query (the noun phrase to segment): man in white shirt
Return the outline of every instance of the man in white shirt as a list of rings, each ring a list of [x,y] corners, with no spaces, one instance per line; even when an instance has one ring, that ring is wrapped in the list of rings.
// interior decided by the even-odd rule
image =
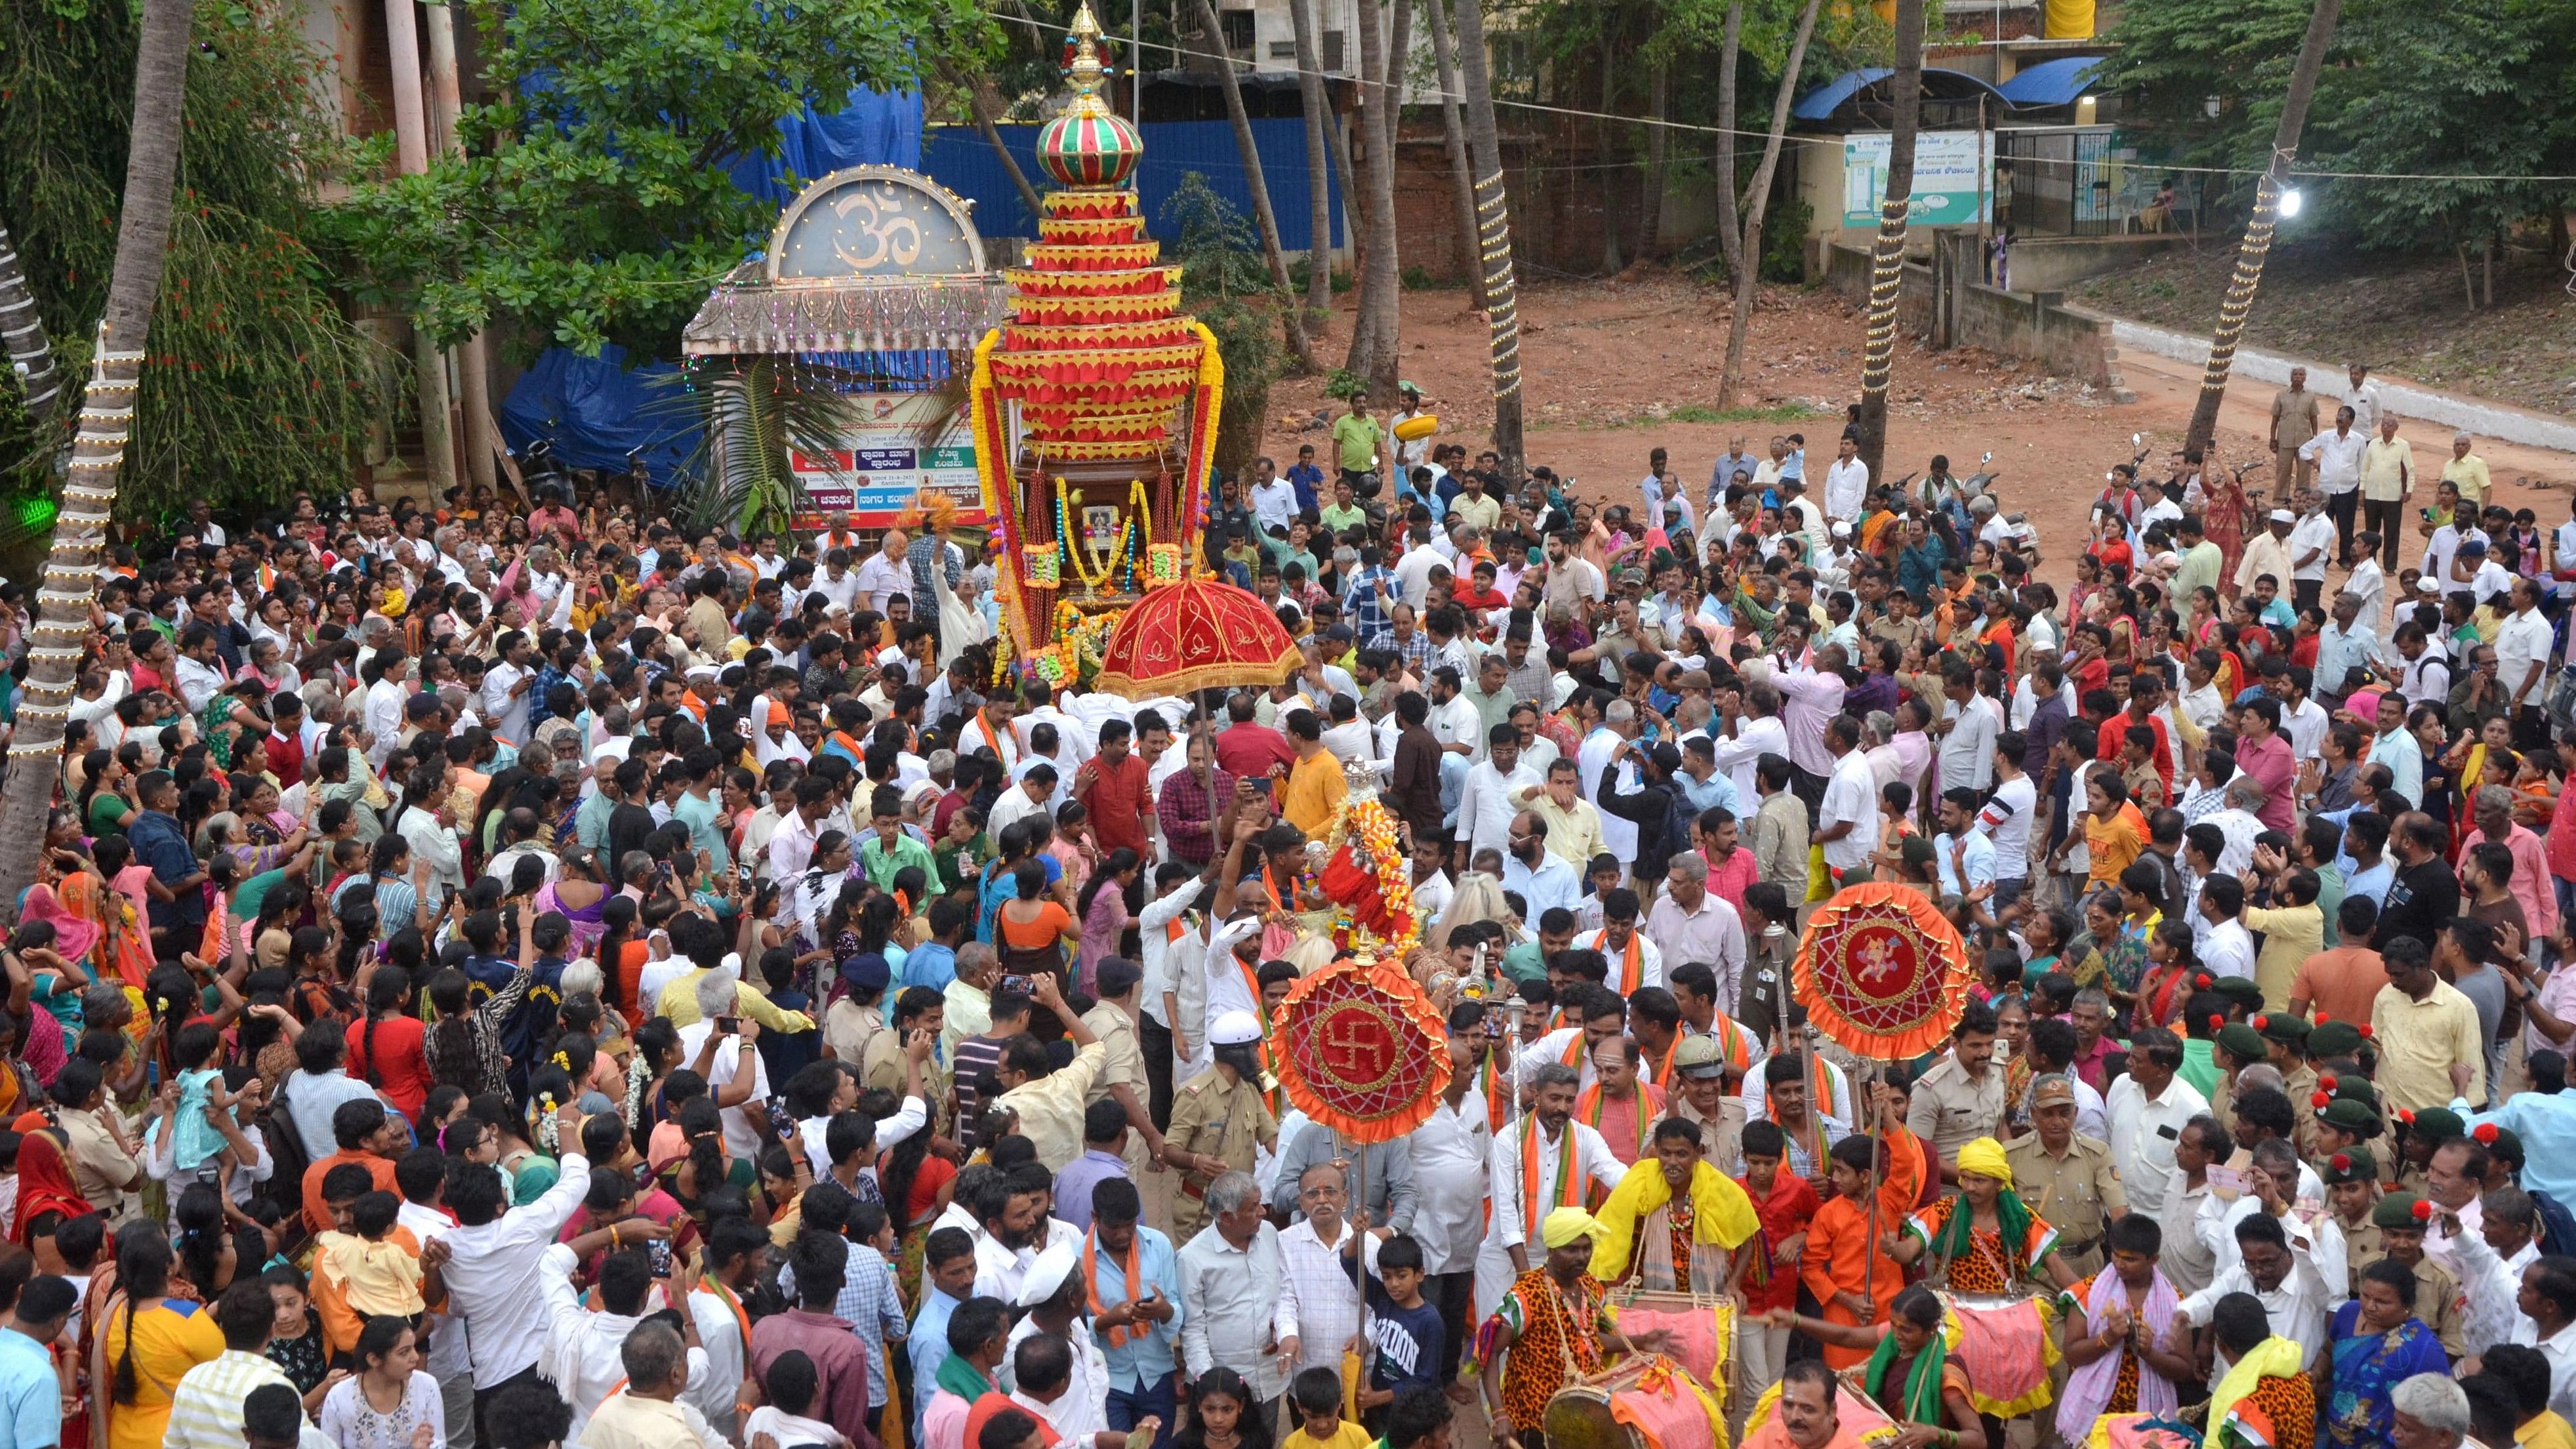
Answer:
[[[2338,549],[2336,523],[2325,510],[2323,495],[2313,490],[2301,490],[2297,499],[2299,517],[2286,542],[2292,565],[2293,606],[2302,611],[2320,604],[2326,568]]]
[[[889,529],[882,537],[879,551],[864,562],[856,572],[856,609],[870,609],[882,614],[887,611],[889,599],[896,594],[910,595],[915,584],[906,557],[909,541],[900,529]]]
[[[2206,1288],[2181,1300],[2180,1313],[2195,1328],[2218,1323],[2220,1351],[2214,1355],[2209,1382],[2214,1390],[2232,1363],[2231,1349],[2243,1354],[2271,1335],[2290,1339],[2300,1345],[2304,1367],[2312,1367],[2325,1340],[2328,1291],[2311,1268],[2301,1267],[2294,1258],[2278,1218],[2258,1215],[2245,1217],[2235,1228],[2240,1260],[2220,1271]],[[2232,1313],[2220,1314],[2221,1301],[2234,1294],[2250,1295],[2262,1309],[2262,1318],[2237,1321]]]
[[[1597,1130],[1572,1118],[1582,1080],[1577,1068],[1550,1061],[1529,1074],[1532,1109],[1511,1131],[1493,1138],[1489,1184],[1492,1207],[1476,1270],[1475,1322],[1489,1316],[1518,1275],[1544,1262],[1546,1250],[1539,1233],[1548,1213],[1559,1206],[1580,1205],[1596,1185],[1603,1191],[1614,1190],[1626,1172]],[[1528,1154],[1536,1157],[1534,1178],[1525,1168]],[[1574,1154],[1570,1166],[1561,1166],[1568,1152]]]
[[[1822,848],[1826,865],[1837,879],[1860,879],[1878,842],[1880,815],[1874,776],[1864,752],[1860,748],[1861,724],[1846,715],[1836,715],[1826,725],[1826,748],[1836,758],[1822,798],[1815,838]]]
[[[2366,437],[2377,432],[2384,407],[2380,385],[2368,379],[2369,367],[2365,364],[2352,362],[2347,369],[2350,388],[2345,405],[2354,411],[2354,429]]]
[[[1297,517],[1298,503],[1295,486],[1277,474],[1274,460],[1263,458],[1256,464],[1256,476],[1248,495],[1259,527],[1265,532],[1274,528],[1284,537]]]
[[[1453,866],[1460,873],[1471,867],[1476,855],[1487,849],[1508,853],[1509,835],[1518,809],[1513,798],[1514,791],[1543,785],[1543,779],[1522,761],[1518,730],[1508,722],[1495,725],[1487,733],[1488,758],[1469,768],[1462,787],[1457,814]]]
[[[1846,435],[1839,441],[1837,458],[1827,469],[1823,502],[1824,511],[1828,520],[1856,521],[1865,503],[1869,478],[1867,465],[1857,457],[1857,443]]]
[[[569,1104],[558,1112],[561,1154],[558,1181],[534,1202],[507,1209],[498,1171],[484,1165],[461,1164],[451,1172],[445,1205],[459,1225],[445,1236],[450,1255],[443,1271],[450,1310],[473,1324],[469,1346],[476,1390],[489,1390],[538,1364],[553,1323],[544,1296],[530,1291],[547,1251],[587,1194],[592,1168],[580,1139],[581,1113]]]
[[[1185,1373],[1194,1379],[1220,1363],[1242,1370],[1257,1404],[1270,1404],[1284,1393],[1300,1348],[1299,1328],[1285,1292],[1285,1266],[1277,1229],[1266,1220],[1259,1186],[1249,1173],[1226,1172],[1211,1181],[1203,1198],[1211,1222],[1177,1253],[1182,1288],[1181,1343]]]
[[[2532,577],[2515,577],[2511,589],[2513,612],[2502,621],[2495,640],[2498,681],[2506,692],[2517,745],[2527,749],[2543,749],[2550,743],[2550,728],[2545,710],[2545,675],[2554,638],[2552,625],[2539,609],[2541,585]]]
[[[1998,913],[2020,898],[2028,886],[2030,836],[2036,809],[2036,787],[2021,766],[2028,742],[2019,732],[2006,732],[1995,737],[1994,789],[1975,814],[1976,829],[1992,841],[1995,854],[1993,872],[1996,888],[1990,908]]]
[[[487,667],[482,686],[482,712],[496,737],[517,745],[526,743],[530,705],[529,692],[534,682],[534,647],[525,631],[511,630],[497,641],[497,658]]]
[[[2146,1028],[2137,1032],[2131,1043],[2128,1072],[2113,1080],[2106,1104],[2110,1146],[2120,1179],[2128,1191],[2129,1211],[2159,1217],[2176,1165],[2176,1148],[2183,1125],[2209,1109],[2206,1097],[2177,1074],[2184,1057],[2180,1041],[2164,1028]]]

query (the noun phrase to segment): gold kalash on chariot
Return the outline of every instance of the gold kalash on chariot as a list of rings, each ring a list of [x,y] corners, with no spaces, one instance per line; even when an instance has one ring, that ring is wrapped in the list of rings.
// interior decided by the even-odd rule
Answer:
[[[1073,98],[1037,137],[1037,161],[1060,188],[1047,194],[1026,265],[1006,271],[1011,319],[975,347],[969,404],[986,514],[1001,547],[996,591],[1010,648],[996,648],[997,674],[1016,663],[1052,684],[1072,686],[1096,671],[1095,687],[1134,698],[1276,679],[1297,660],[1293,642],[1256,597],[1204,577],[1200,548],[1224,378],[1216,341],[1204,326],[1179,312],[1181,267],[1163,264],[1131,182],[1144,153],[1139,133],[1103,101],[1099,29],[1087,4],[1072,23],[1068,76]]]

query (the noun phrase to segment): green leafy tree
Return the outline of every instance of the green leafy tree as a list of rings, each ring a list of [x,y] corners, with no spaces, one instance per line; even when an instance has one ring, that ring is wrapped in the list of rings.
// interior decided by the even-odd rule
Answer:
[[[304,38],[295,15],[205,0],[193,9],[194,62],[185,69],[185,116],[163,291],[152,318],[116,513],[126,519],[155,520],[200,497],[222,506],[267,507],[296,489],[339,490],[370,431],[394,411],[398,363],[354,328],[332,286],[338,263],[317,223],[317,189],[341,176],[352,159],[316,98],[336,72]],[[106,307],[123,197],[141,20],[134,6],[90,0],[0,0],[0,215],[8,216],[42,317],[69,378],[86,370],[97,320]],[[0,462],[16,470],[10,487],[29,495],[55,492],[52,467],[72,420],[66,407],[38,429],[18,410],[16,389],[0,386]]]
[[[1269,389],[1289,362],[1275,312],[1294,303],[1293,295],[1276,283],[1264,263],[1260,241],[1249,220],[1209,186],[1201,173],[1188,172],[1164,204],[1159,219],[1166,260],[1184,266],[1184,308],[1216,336],[1226,373],[1215,453],[1216,467],[1230,474],[1247,468],[1259,453]]]
[[[338,212],[346,235],[380,287],[403,302],[445,343],[506,320],[534,338],[593,352],[613,340],[637,357],[674,356],[679,330],[717,280],[763,241],[776,218],[775,205],[740,189],[728,169],[743,158],[778,155],[781,124],[814,98],[825,104],[858,88],[906,89],[982,22],[968,0],[524,0],[508,5],[482,0],[472,8],[487,41],[485,79],[498,100],[468,108],[459,121],[467,154],[437,159],[426,173],[362,185]]]

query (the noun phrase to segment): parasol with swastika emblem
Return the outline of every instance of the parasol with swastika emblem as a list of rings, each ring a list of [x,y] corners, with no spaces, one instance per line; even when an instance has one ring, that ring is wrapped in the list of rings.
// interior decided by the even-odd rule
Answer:
[[[1280,1045],[1279,1077],[1291,1101],[1310,1117],[1362,1145],[1391,1141],[1413,1130],[1431,1115],[1449,1081],[1452,1069],[1443,1017],[1417,983],[1399,967],[1362,954],[1297,981],[1279,1008],[1273,1040]]]

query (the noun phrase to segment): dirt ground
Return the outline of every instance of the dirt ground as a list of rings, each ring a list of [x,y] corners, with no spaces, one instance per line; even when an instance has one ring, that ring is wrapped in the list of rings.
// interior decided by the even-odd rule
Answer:
[[[1749,335],[1747,376],[1735,402],[1745,421],[1713,420],[1727,326],[1724,296],[1671,274],[1638,281],[1552,284],[1522,291],[1528,460],[1575,479],[1579,497],[1633,501],[1651,449],[1661,445],[1696,499],[1704,498],[1712,465],[1738,435],[1758,454],[1773,433],[1805,432],[1814,472],[1831,456],[1843,404],[1856,396],[1863,326],[1857,310],[1832,293],[1766,289]],[[1890,407],[1888,469],[1901,477],[1941,452],[1964,474],[1989,450],[2006,511],[2027,511],[2043,540],[2042,578],[2064,583],[2083,537],[2085,514],[2109,466],[2133,456],[2132,433],[2143,435],[2153,477],[2179,446],[2198,387],[2198,368],[2130,354],[2119,362],[2137,402],[2117,405],[2093,389],[1976,348],[1933,354],[1906,338],[1898,345]],[[1420,385],[1443,424],[1439,438],[1483,448],[1491,425],[1484,325],[1457,291],[1412,291],[1403,295],[1403,377]],[[1321,379],[1285,379],[1271,391],[1268,448],[1285,467],[1302,441],[1329,457]],[[2576,474],[2576,457],[2533,449],[2483,447],[2506,502],[2537,507],[2545,524],[2566,516],[2521,476],[2565,486]],[[2231,389],[2221,420],[2215,460],[2228,465],[2258,455],[2273,387],[2248,383]],[[1351,303],[1347,296],[1319,352],[1336,361],[1347,345]],[[2448,449],[2447,430],[2436,439],[2414,438],[2419,461],[2435,466]]]

